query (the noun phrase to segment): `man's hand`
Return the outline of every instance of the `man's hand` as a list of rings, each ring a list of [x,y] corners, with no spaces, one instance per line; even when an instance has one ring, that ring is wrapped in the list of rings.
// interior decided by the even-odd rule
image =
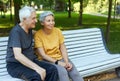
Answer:
[[[38,69],[37,67],[35,71],[41,76],[42,81],[45,81],[46,74],[46,70],[40,67]]]

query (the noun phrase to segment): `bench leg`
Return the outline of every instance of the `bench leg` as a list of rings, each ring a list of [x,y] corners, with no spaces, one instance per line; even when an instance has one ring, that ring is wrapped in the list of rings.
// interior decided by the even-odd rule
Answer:
[[[120,78],[120,67],[116,68],[115,67],[115,72],[118,78],[119,76]]]

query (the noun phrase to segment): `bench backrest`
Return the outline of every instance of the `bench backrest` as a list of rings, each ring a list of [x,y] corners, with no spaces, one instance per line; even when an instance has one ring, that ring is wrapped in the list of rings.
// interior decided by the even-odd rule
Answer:
[[[86,64],[87,66],[87,62],[83,60],[82,59],[82,64],[81,61],[80,59],[80,63],[81,63],[80,65],[79,62],[76,62],[76,59],[79,58],[92,55],[97,54],[104,53],[102,52],[107,53],[106,49],[104,45],[103,39],[102,38],[102,34],[99,28],[91,28],[89,29],[85,29],[75,30],[63,31],[63,33],[65,37],[65,44],[67,48],[68,54],[70,59],[73,60],[77,68],[78,68],[82,68],[78,71],[83,70],[85,69],[82,67],[86,67],[84,65]],[[8,41],[8,37],[0,37],[0,76],[4,76],[8,74],[6,68],[5,69],[6,65],[5,59],[6,55],[7,45]],[[81,65],[80,67],[78,66]]]
[[[7,46],[8,41],[8,37],[0,37],[0,76],[3,76],[9,74],[7,73],[6,64],[6,59],[5,61],[6,56]]]

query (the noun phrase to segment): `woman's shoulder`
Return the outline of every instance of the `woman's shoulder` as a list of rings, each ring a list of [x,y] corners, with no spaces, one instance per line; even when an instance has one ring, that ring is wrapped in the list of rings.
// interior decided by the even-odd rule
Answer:
[[[41,34],[42,30],[40,29],[35,32],[35,36]]]
[[[61,31],[60,28],[55,27],[54,30],[59,31]]]

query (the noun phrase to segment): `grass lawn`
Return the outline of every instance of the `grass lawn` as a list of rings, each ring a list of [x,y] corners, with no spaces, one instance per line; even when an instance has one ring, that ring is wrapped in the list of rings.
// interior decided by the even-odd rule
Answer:
[[[78,26],[78,19],[79,15],[76,13],[72,13],[71,18],[68,18],[68,16],[67,12],[54,12],[55,14],[55,19],[56,25],[54,25],[64,31],[65,30],[72,30],[76,29],[89,28],[97,27],[102,28],[104,35],[105,37],[106,28],[106,24],[107,18],[103,17],[89,15],[87,14],[83,14],[83,24],[82,26]],[[110,32],[110,36],[109,41],[107,45],[110,51],[110,52],[115,53],[120,53],[120,35],[119,37],[120,33],[120,21],[118,20],[116,20],[112,19],[111,22]],[[6,15],[6,18],[0,18],[0,36],[4,36],[8,35],[8,34],[10,30],[14,25],[14,23],[12,19],[11,21],[9,15]],[[40,25],[39,23],[39,21],[36,25],[35,31],[36,30],[37,30],[42,27]]]

